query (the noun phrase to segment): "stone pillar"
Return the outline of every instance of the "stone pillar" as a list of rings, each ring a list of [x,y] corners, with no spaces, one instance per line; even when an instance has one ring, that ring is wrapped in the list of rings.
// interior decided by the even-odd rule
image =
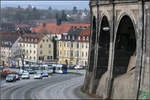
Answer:
[[[145,18],[145,22],[144,26],[145,32],[143,42],[144,49],[143,56],[143,62],[142,67],[141,80],[140,91],[139,98],[142,99],[150,99],[150,5],[145,5],[145,15],[144,13]]]
[[[135,93],[133,97],[136,98],[137,98],[137,94],[139,93],[139,86],[140,88],[139,84],[140,80],[140,75],[142,64],[142,55],[143,57],[142,52],[143,52],[142,47],[142,35],[144,34],[143,31],[143,15],[142,17],[143,13],[142,8],[142,3],[140,0],[138,4],[139,8],[139,18],[137,19],[138,21],[137,29],[138,28],[136,35],[137,37],[137,42],[136,53],[136,57],[137,57],[136,61],[135,76],[135,84],[134,82],[135,86],[134,89]]]

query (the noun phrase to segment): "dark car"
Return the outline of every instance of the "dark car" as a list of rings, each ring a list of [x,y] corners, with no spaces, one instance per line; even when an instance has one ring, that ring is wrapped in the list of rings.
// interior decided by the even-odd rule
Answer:
[[[42,75],[42,77],[48,77],[48,73],[47,72],[43,72]]]
[[[11,82],[16,81],[16,75],[14,74],[8,74],[6,78],[6,82]]]

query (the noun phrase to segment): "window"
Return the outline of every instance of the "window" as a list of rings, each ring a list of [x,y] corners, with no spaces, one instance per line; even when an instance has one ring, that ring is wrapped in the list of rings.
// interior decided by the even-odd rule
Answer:
[[[66,46],[66,42],[64,42],[64,48]]]
[[[35,49],[35,45],[34,43],[34,47]]]
[[[31,48],[31,43],[30,46]]]
[[[82,48],[84,48],[84,43],[82,43]]]
[[[35,39],[35,42],[37,42],[37,39]]]
[[[72,36],[72,40],[74,40],[74,36]]]
[[[85,40],[85,37],[83,35],[83,40]]]
[[[70,42],[68,42],[67,45],[67,47],[70,47]]]
[[[64,55],[66,58],[66,51],[64,49]]]
[[[22,45],[23,44],[20,44],[20,48]]]
[[[43,41],[44,42],[45,42],[44,38]]]
[[[26,52],[28,53],[28,49]]]
[[[59,54],[61,57],[62,52],[61,50]]]
[[[48,47],[51,48],[51,44],[50,43]]]
[[[34,51],[34,55],[36,52],[37,51]]]
[[[71,49],[70,54],[70,56],[73,57],[73,51]]]
[[[86,43],[86,48],[88,48],[88,43]]]
[[[60,48],[61,46],[61,42],[59,42]]]
[[[82,57],[84,57],[84,52],[82,52]]]
[[[67,36],[65,36],[65,41],[67,38]]]
[[[33,39],[31,39],[31,42],[33,42]]]
[[[47,56],[47,59],[50,59],[50,56]]]
[[[30,38],[28,38],[28,41],[30,41]]]
[[[70,36],[68,36],[68,40],[70,40]]]
[[[89,40],[89,37],[87,37],[86,40]]]
[[[34,61],[36,59],[34,55]]]
[[[48,38],[46,41],[48,42]]]
[[[28,47],[28,44],[25,45]]]
[[[77,41],[76,46],[78,49],[79,47],[79,43]]]
[[[86,52],[86,58],[88,56],[88,52]]]
[[[30,58],[31,59],[32,59],[31,55]]]
[[[70,52],[69,49],[67,55],[70,56]]]
[[[42,48],[42,44],[41,43],[40,48]]]
[[[42,54],[42,51],[40,51],[40,54]]]
[[[71,46],[73,49],[73,42],[71,42]]]
[[[50,49],[49,51],[49,55],[51,53]]]
[[[80,36],[79,35],[78,40],[80,40]]]
[[[30,52],[31,53],[32,53],[31,49]]]
[[[76,57],[79,57],[79,51],[76,51],[76,55],[77,53]]]

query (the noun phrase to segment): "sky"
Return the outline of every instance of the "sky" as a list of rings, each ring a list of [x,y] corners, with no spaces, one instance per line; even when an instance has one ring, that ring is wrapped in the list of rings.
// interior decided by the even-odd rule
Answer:
[[[1,6],[2,8],[7,7],[18,7],[19,4],[22,8],[28,8],[26,7],[30,4],[34,7],[38,8],[39,9],[48,9],[50,5],[52,8],[53,9],[57,9],[59,10],[66,9],[68,10],[73,9],[74,5],[75,7],[76,5],[77,9],[89,9],[89,1],[87,0],[81,0],[83,1],[78,0],[77,2],[77,0],[71,1],[73,0],[69,0],[61,1],[63,0],[58,1],[58,0],[42,1],[43,0],[39,1],[35,0],[36,1],[1,1]]]

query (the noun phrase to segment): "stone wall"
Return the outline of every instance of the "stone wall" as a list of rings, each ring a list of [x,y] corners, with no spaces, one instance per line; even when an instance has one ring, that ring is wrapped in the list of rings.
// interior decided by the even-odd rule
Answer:
[[[96,36],[95,40],[96,40],[94,52],[94,60],[93,64],[88,67],[92,67],[92,72],[87,71],[85,81],[83,86],[85,91],[89,93],[94,94],[93,93],[99,96],[104,98],[123,99],[129,99],[142,98],[143,94],[142,93],[150,94],[150,1],[145,0],[145,4],[141,1],[136,0],[132,0],[128,1],[126,2],[115,1],[113,5],[112,2],[103,2],[99,1],[99,2],[94,1],[94,2],[91,1],[90,5],[92,13],[93,14],[91,15],[96,17]],[[130,56],[129,61],[130,62],[125,65],[128,67],[126,73],[120,75],[116,77],[114,77],[114,65],[115,49],[115,45],[117,34],[118,28],[121,20],[125,15],[129,16],[131,19],[135,30],[136,40],[136,50],[135,55]],[[103,16],[107,16],[109,22],[110,28],[110,41],[109,54],[108,67],[107,72],[105,72],[98,80],[95,76],[97,75],[96,72],[100,73],[97,68],[97,64],[98,60],[98,46],[99,40],[97,39],[100,35],[102,33],[98,30],[100,30],[102,25],[100,25]],[[93,30],[91,26],[91,35],[93,32]],[[125,62],[120,62],[121,65]]]

